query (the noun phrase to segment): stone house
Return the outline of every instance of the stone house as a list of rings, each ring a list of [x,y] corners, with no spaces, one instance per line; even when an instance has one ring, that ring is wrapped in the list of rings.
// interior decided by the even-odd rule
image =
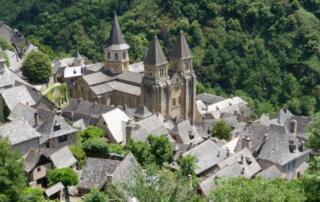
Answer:
[[[27,122],[23,120],[17,120],[1,125],[0,128],[0,136],[8,138],[10,143],[11,143],[13,149],[19,152],[23,155],[27,153],[29,150],[33,149],[38,150],[40,147],[40,142],[41,134],[38,132]]]

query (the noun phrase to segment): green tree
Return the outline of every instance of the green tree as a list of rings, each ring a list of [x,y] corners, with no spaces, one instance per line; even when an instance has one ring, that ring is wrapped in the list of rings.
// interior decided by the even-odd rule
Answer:
[[[182,175],[185,176],[194,175],[194,171],[196,167],[196,163],[197,161],[196,157],[192,155],[185,155],[187,156],[183,156],[179,161],[179,164],[181,169]]]
[[[308,199],[307,201],[316,202],[316,201],[320,201],[320,194],[319,196],[320,190],[320,158],[319,156],[315,156],[311,161],[308,169],[304,174],[302,178],[302,182],[304,189],[306,195]]]
[[[145,165],[149,163],[150,163],[150,157],[151,153],[150,152],[150,146],[148,143],[139,141],[135,141],[131,140],[128,145],[128,149],[130,150],[137,160],[141,165]]]
[[[308,143],[309,147],[315,150],[316,151],[320,151],[320,113],[317,113],[312,116],[312,120],[308,127],[307,135],[308,139]]]
[[[59,182],[61,182],[64,186],[65,201],[69,202],[69,197],[68,186],[70,186],[77,185],[79,182],[79,178],[77,172],[70,168],[62,168],[60,169],[55,169],[51,171],[49,171],[48,176],[48,178],[49,186],[53,185]]]
[[[31,81],[36,82],[47,82],[49,79],[52,73],[51,62],[48,56],[38,51],[33,51],[29,54],[28,54],[23,64],[22,69],[23,74],[31,80]]]
[[[83,150],[85,151],[87,155],[90,154],[109,154],[110,152],[108,145],[108,144],[104,139],[98,138],[90,138],[83,142],[82,147],[83,145]]]
[[[44,195],[43,191],[42,190],[38,188],[33,188],[29,187],[24,190],[23,190],[22,194],[21,194],[18,202],[45,202]]]
[[[109,201],[106,195],[106,194],[103,193],[96,189],[94,189],[89,192],[91,193],[86,194],[84,200],[84,202],[107,202]]]
[[[11,146],[8,140],[0,137],[0,201],[7,202],[16,202],[26,185],[26,179],[24,173],[24,169],[23,162],[20,155],[12,150]]]
[[[86,130],[82,131],[79,132],[80,136],[82,142],[85,141],[90,138],[101,138],[105,136],[106,134],[101,128],[94,126],[88,126],[88,128]]]
[[[263,179],[261,178],[249,179],[241,177],[236,177],[238,178],[224,179],[222,178],[216,181],[216,186],[215,190],[211,193],[210,197],[212,201],[219,202],[226,202],[230,201],[237,202],[244,202],[242,201],[251,202],[264,201],[281,202],[285,201],[300,202],[305,201],[305,197],[301,189],[299,182],[295,180],[287,181],[282,179],[272,180]]]
[[[227,123],[222,120],[221,120],[217,122],[216,122],[213,128],[211,136],[216,137],[220,139],[229,140],[230,138],[230,134],[232,130],[232,129]]]
[[[148,142],[150,145],[150,151],[152,155],[153,160],[158,166],[162,166],[165,162],[171,162],[173,157],[173,146],[172,144],[166,136],[162,135],[158,136],[150,135],[148,138]]]

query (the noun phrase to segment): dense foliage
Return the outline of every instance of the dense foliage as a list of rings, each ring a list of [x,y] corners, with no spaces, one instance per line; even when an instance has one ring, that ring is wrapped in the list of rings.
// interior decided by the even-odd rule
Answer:
[[[320,194],[319,196],[320,190],[320,156],[316,156],[310,163],[310,165],[306,173],[303,175],[302,180],[305,193],[309,201],[313,202],[320,201]]]
[[[308,128],[307,137],[308,135],[308,146],[314,150],[315,151],[320,151],[320,113],[317,113],[313,115],[312,120]]]
[[[41,52],[35,51],[33,51],[29,54],[28,54],[23,64],[22,68],[23,74],[33,82],[37,82],[39,83],[48,81],[52,73],[51,63],[49,57],[45,54]]]
[[[212,200],[216,202],[229,202],[227,201],[242,202],[244,201],[249,202],[266,201],[279,202],[287,201],[294,202],[302,202],[307,198],[305,198],[298,181],[288,181],[280,179],[274,180],[270,180],[259,178],[249,179],[241,177],[237,178],[217,180],[217,187],[213,192],[211,196]]]
[[[180,160],[179,158],[179,165],[181,169],[181,174],[184,176],[194,175],[194,171],[196,167],[197,160],[195,156],[189,155],[185,155],[187,156],[183,156]]]
[[[222,121],[219,121],[215,123],[212,131],[211,134],[214,137],[216,137],[220,139],[229,140],[230,138],[231,133],[232,129],[225,121],[221,120]]]
[[[26,185],[26,179],[24,175],[24,168],[23,161],[21,161],[21,156],[12,150],[11,146],[7,139],[0,137],[0,202],[14,202],[18,201],[19,196],[22,191]]]
[[[205,0],[201,1],[191,0],[101,0],[97,1],[85,0],[70,0],[66,1],[54,0],[12,1],[0,0],[2,7],[0,19],[18,28],[28,36],[34,43],[47,45],[42,50],[47,51],[50,55],[54,54],[50,47],[57,53],[63,53],[74,54],[78,51],[94,60],[103,60],[103,46],[106,42],[109,35],[113,13],[117,12],[123,32],[127,41],[131,45],[130,56],[132,61],[138,61],[143,58],[149,41],[154,33],[158,33],[159,37],[163,43],[167,56],[172,48],[174,40],[180,27],[186,32],[188,41],[193,49],[195,69],[205,89],[218,94],[235,94],[253,98],[252,104],[258,109],[259,114],[271,109],[271,113],[284,105],[297,114],[309,114],[320,107],[318,97],[320,93],[319,79],[320,75],[320,19],[320,2],[315,0],[268,1],[254,0],[229,1],[219,0]]]
[[[89,192],[91,193],[86,194],[84,199],[83,202],[107,202],[109,201],[106,195],[106,194],[103,193],[98,190],[94,189]]]
[[[22,194],[21,194],[18,202],[45,202],[43,190],[36,188],[29,187],[24,190],[23,190]]]
[[[165,162],[169,163],[172,161],[173,155],[173,146],[172,144],[166,136],[162,135],[158,136],[152,135],[150,135],[147,140],[147,142],[135,141],[130,141],[128,148],[133,154],[139,163],[144,166],[152,164],[158,166],[162,167]]]

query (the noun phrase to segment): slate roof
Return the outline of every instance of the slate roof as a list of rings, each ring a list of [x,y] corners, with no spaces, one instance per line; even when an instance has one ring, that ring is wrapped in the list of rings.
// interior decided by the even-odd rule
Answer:
[[[97,62],[99,63],[90,64],[86,66],[85,71],[88,72],[92,73],[97,72],[99,72],[105,65],[105,64],[101,62]]]
[[[123,183],[132,183],[136,180],[133,179],[138,172],[142,170],[140,166],[134,157],[130,152],[122,161],[116,160],[96,158],[89,157],[86,162],[86,164],[81,176],[79,188],[83,189],[87,189],[89,190],[93,188],[101,189],[107,182],[107,176],[112,174],[112,182],[118,185],[123,185]]]
[[[174,58],[180,58],[185,59],[183,58],[188,58],[192,57],[192,53],[191,52],[188,44],[185,38],[185,36],[181,29],[181,31],[179,33],[178,37],[175,44],[173,51],[172,50],[171,57]]]
[[[196,128],[196,127],[191,125],[189,120],[184,120],[176,124],[176,126],[173,130],[172,132],[176,134],[178,134],[181,139],[183,144],[188,144],[192,143],[195,144],[199,143],[203,140]]]
[[[141,85],[142,83],[142,81],[144,74],[137,73],[133,72],[127,72],[123,73],[117,76],[116,79],[123,82],[131,84]]]
[[[269,127],[258,123],[253,123],[246,127],[244,131],[239,134],[239,140],[236,146],[235,151],[237,151],[241,150],[242,146],[242,139],[246,137],[251,138],[252,142],[252,148],[250,148],[251,152],[255,155],[256,155],[264,142],[265,138],[265,134],[269,131]]]
[[[105,184],[107,180],[107,176],[112,174],[120,163],[120,161],[116,160],[97,158],[93,158],[89,157],[86,161],[86,164],[83,170],[80,180],[79,188],[86,189],[90,190],[94,188],[101,189]]]
[[[284,123],[286,124],[284,124],[288,132],[289,130],[290,132],[290,124],[293,120],[297,121],[297,130],[296,135],[301,138],[303,138],[306,142],[307,138],[307,133],[308,127],[312,119],[310,118],[312,117],[302,116],[293,116]]]
[[[145,118],[152,115],[152,114],[148,109],[147,107],[143,105],[139,105],[135,110],[133,115],[140,118]]]
[[[161,47],[160,43],[156,34],[154,38],[150,43],[146,57],[144,59],[144,64],[152,65],[156,66],[161,65],[169,63],[168,62]]]
[[[113,80],[113,78],[108,76],[101,72],[98,72],[94,73],[88,74],[82,77],[85,82],[90,86],[101,84],[107,82],[111,80]]]
[[[214,104],[222,101],[226,99],[226,98],[215,95],[208,93],[201,93],[203,94],[198,94],[197,97],[198,100],[200,100],[207,105]]]
[[[17,120],[24,120],[28,122],[31,126],[35,126],[35,121],[34,117],[37,110],[29,106],[18,103],[13,109],[8,117],[8,120],[12,121]]]
[[[111,87],[113,90],[129,94],[137,96],[140,96],[141,94],[141,87],[136,86],[132,85],[117,81],[112,81],[108,83]]]
[[[37,131],[43,135],[40,139],[40,144],[44,143],[45,142],[50,139],[74,133],[78,132],[77,131],[77,130],[67,123],[62,116],[57,115],[53,112],[44,109],[38,108],[37,112],[41,121],[37,127]],[[58,130],[54,130],[54,125],[60,125],[60,129]]]
[[[110,36],[108,40],[108,46],[115,45],[119,45],[124,44],[126,43],[123,37],[118,21],[116,14],[115,13],[114,18],[112,25]]]
[[[24,159],[24,168],[25,172],[29,173],[36,165],[38,163],[41,156],[42,155],[38,152],[34,150],[29,150],[29,152],[23,157]]]
[[[273,179],[280,178],[282,177],[282,173],[281,172],[277,167],[276,165],[273,165],[269,167],[268,168],[263,170],[256,175],[256,177],[259,177],[267,179]]]
[[[3,73],[0,73],[0,88],[9,87],[14,87],[14,86],[16,82],[15,75],[11,71],[6,68],[5,68]],[[0,59],[1,61],[1,57]]]
[[[9,141],[10,141],[11,145],[15,145],[29,140],[41,137],[41,135],[25,121],[23,120],[18,120],[10,122],[0,126],[0,136],[4,137],[8,137]]]
[[[76,164],[77,161],[69,149],[68,146],[65,146],[52,153],[49,157],[49,158],[52,162],[55,168],[67,168],[72,166]]]
[[[90,125],[95,125],[99,119],[101,115],[102,114],[110,110],[114,109],[114,107],[107,106],[102,104],[91,102],[84,100],[71,99],[69,103],[62,111],[62,115],[72,120],[72,121],[76,121],[82,119],[87,126]]]
[[[293,114],[287,109],[282,108],[282,110],[281,108],[278,114],[278,120],[277,120],[280,125],[284,125],[287,120],[291,118],[292,116],[293,118]]]
[[[182,155],[184,156],[189,154],[195,156],[197,160],[197,166],[195,170],[195,174],[198,175],[211,168],[218,164],[221,161],[226,158],[226,151],[220,146],[217,143],[210,139],[209,139],[193,148],[187,152]]]
[[[244,172],[243,175],[246,177],[250,178],[252,177],[262,169],[251,153],[248,149],[249,148],[245,148],[236,153],[237,154],[232,155],[219,163],[218,164],[219,168],[221,169],[227,166],[234,164],[242,164],[240,165],[244,168]]]
[[[139,63],[130,64],[128,70],[129,68],[129,71],[137,73],[143,73],[144,71],[144,63],[142,62],[137,62]]]
[[[60,182],[59,182],[55,184],[45,190],[45,193],[47,197],[49,197],[57,193],[58,192],[63,190],[64,189],[64,185]]]
[[[104,83],[100,84],[93,86],[90,87],[91,90],[95,95],[99,95],[111,92],[113,91],[113,88],[108,84],[110,83]]]
[[[112,136],[118,144],[119,143],[123,142],[125,137],[125,133],[123,129],[125,124],[129,121],[129,117],[121,110],[118,108],[113,109],[115,110],[111,110],[103,114],[102,113],[102,118],[108,129],[111,134],[107,134]]]
[[[13,110],[16,105],[20,103],[26,105],[35,106],[39,101],[40,100],[39,97],[33,96],[27,88],[28,87],[21,85],[23,86],[18,86],[13,88],[1,90],[0,93],[11,112],[11,110]]]
[[[282,166],[293,160],[298,158],[304,155],[307,155],[312,151],[308,149],[304,149],[301,153],[298,149],[299,142],[296,136],[284,133],[280,133],[276,131],[269,131],[266,137],[266,140],[260,151],[258,158],[259,159],[265,160],[281,166]],[[296,152],[290,152],[289,147],[289,141],[293,141],[293,142],[297,147],[295,151]]]
[[[224,167],[224,168],[218,171],[214,174],[203,180],[199,185],[200,188],[202,192],[205,196],[209,196],[209,195],[215,188],[216,187],[215,183],[215,179],[224,177],[228,178],[242,176],[243,167],[239,164],[232,164],[232,165]]]

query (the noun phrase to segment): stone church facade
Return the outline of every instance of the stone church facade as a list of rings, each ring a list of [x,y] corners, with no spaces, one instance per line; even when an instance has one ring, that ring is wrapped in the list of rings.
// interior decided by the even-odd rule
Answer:
[[[148,51],[143,61],[144,69],[143,73],[131,71],[129,61],[129,55],[128,51],[130,46],[125,42],[116,16],[115,15],[107,47],[104,49],[105,53],[105,65],[100,71],[87,74],[73,81],[70,89],[72,97],[91,101],[109,105],[135,107],[142,105],[146,106],[151,112],[160,113],[168,118],[179,119],[187,119],[194,121],[196,117],[196,77],[193,68],[192,55],[182,30],[178,36],[174,48],[169,57],[168,61],[161,47],[156,35],[150,43]]]

